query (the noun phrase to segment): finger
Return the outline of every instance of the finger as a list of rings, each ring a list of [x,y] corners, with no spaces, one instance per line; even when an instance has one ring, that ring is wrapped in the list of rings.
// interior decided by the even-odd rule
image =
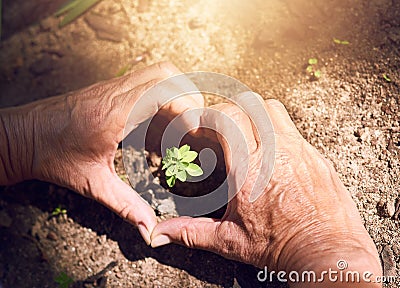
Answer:
[[[180,70],[170,62],[161,62],[152,65],[146,68],[136,71],[127,76],[123,81],[121,86],[123,90],[121,90],[122,93],[130,90],[134,88],[133,84],[136,85],[141,85],[150,81],[158,79],[160,80],[164,80],[171,77],[182,74]],[[162,110],[168,111],[168,114],[172,114],[174,116],[178,115],[185,111],[189,108],[204,107],[204,100],[203,96],[199,93],[195,93],[183,97],[179,100],[173,101],[162,107]],[[197,87],[195,90],[198,91]],[[178,83],[178,87],[180,86]]]
[[[134,71],[125,75],[121,77],[112,79],[102,83],[105,89],[113,91],[114,95],[122,94],[127,92],[135,88],[135,87],[156,79],[165,79],[174,75],[183,73],[175,66],[169,62],[161,62],[149,66],[139,70]]]
[[[273,99],[265,100],[265,107],[269,115],[274,128],[275,133],[280,134],[295,133],[300,135],[296,127],[290,117],[284,105],[280,101]]]
[[[195,248],[213,251],[217,250],[216,246],[218,241],[217,236],[218,232],[218,228],[221,222],[217,220],[209,218],[200,218],[180,217],[167,220],[157,224],[151,236],[151,245],[153,248],[172,243],[177,243],[191,248]]]
[[[219,104],[209,107],[201,117],[201,125],[209,128],[217,132],[217,137],[223,149],[226,162],[229,168],[232,163],[232,155],[239,156],[249,155],[257,149],[257,142],[253,132],[252,123],[248,116],[236,105],[223,103],[224,104]]]
[[[178,116],[173,125],[178,129],[186,132],[190,131],[194,136],[197,131],[200,122],[199,120],[202,113],[202,108],[204,108],[204,100],[203,96],[193,82],[184,74],[175,75],[159,83],[152,92],[161,107],[160,114],[164,116],[169,120],[171,120]]]
[[[262,133],[264,137],[269,137],[269,134],[273,133],[269,126],[268,115],[264,107],[263,108],[264,101],[260,95],[251,91],[248,91],[237,94],[230,99],[244,111],[246,111],[246,113],[251,120],[251,123],[254,136],[257,143],[262,142],[260,133]]]
[[[201,109],[203,106],[203,97],[198,91],[197,87],[185,75],[181,74],[164,80],[156,79],[136,87],[123,95],[118,96],[118,100],[113,102],[120,103],[122,98],[124,109],[121,118],[128,118],[128,121],[125,135],[129,134],[135,127],[160,111],[170,119],[180,115],[179,121],[175,122],[180,124],[181,130],[188,131],[198,128],[200,121]]]
[[[201,119],[201,127],[205,126],[218,132],[217,137],[223,150],[227,173],[228,191],[228,201],[232,199],[239,191],[251,191],[251,189],[243,189],[249,173],[258,165],[258,161],[253,161],[253,156],[258,152],[258,144],[254,135],[252,122],[248,116],[238,106],[231,104],[218,104],[206,110]]]
[[[153,80],[158,79],[165,79],[176,74],[182,73],[172,64],[168,62],[160,62],[139,70],[134,71],[128,74],[118,78],[114,78],[100,82],[84,88],[79,91],[81,95],[82,94],[94,95],[98,97],[100,95],[104,95],[108,98],[112,99],[112,98],[117,96],[128,92],[136,87]]]
[[[131,90],[138,86],[151,82],[154,84],[171,77],[182,74],[180,70],[170,62],[160,62],[134,72],[120,79],[120,83],[118,83],[118,90],[120,94]],[[204,107],[204,97],[199,93],[193,93],[173,101],[163,106],[161,110],[166,114],[171,115],[174,117],[191,108],[200,108]],[[186,86],[188,81],[192,84],[190,80],[183,77],[181,83],[174,83],[177,87],[173,88],[177,91],[184,92],[191,92],[184,88]],[[194,87],[196,91],[198,90],[194,85],[190,86],[191,90]],[[161,106],[164,103],[160,103]]]
[[[82,90],[82,94],[95,95],[103,95],[106,101],[115,104],[120,103],[119,98],[129,98],[127,102],[129,109],[121,117],[127,117],[135,102],[137,102],[144,93],[141,88],[145,87],[148,90],[164,80],[174,76],[182,75],[182,72],[172,64],[168,62],[161,62],[152,65],[140,70],[135,71],[125,76],[105,81],[91,86]],[[150,95],[155,99],[149,99],[156,103],[158,108],[162,107],[161,111],[171,119],[192,108],[200,108],[204,107],[204,101],[203,97],[193,83],[185,77],[177,77],[184,80],[179,83],[174,83],[174,94],[169,93],[168,96],[175,96],[190,91],[195,92],[184,96],[168,103],[165,99],[162,94],[158,95]],[[191,122],[189,120],[185,122]]]
[[[140,233],[147,244],[150,245],[150,236],[157,222],[155,214],[153,210],[130,186],[125,183],[115,174],[108,173],[104,175],[100,175],[104,184],[101,192],[96,193],[96,200],[113,211],[125,220],[137,227]]]
[[[266,188],[272,176],[275,158],[275,134],[271,120],[262,98],[259,94],[250,91],[246,91],[238,94],[231,98],[232,101],[243,109],[251,120],[251,130],[253,131],[254,137],[257,144],[257,151],[252,158],[250,170],[249,172],[258,170],[264,172],[258,175],[251,189],[245,189],[248,193],[250,190],[249,201],[252,202],[256,201]],[[250,129],[249,127],[245,129]]]

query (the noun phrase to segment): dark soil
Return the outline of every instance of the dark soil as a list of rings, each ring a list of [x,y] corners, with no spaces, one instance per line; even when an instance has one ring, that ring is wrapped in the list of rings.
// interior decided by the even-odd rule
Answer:
[[[308,0],[196,1],[104,0],[78,20],[62,29],[57,28],[59,20],[50,15],[65,1],[32,0],[3,0],[3,39],[0,45],[0,107],[8,107],[74,90],[116,75],[122,68],[137,69],[162,60],[170,60],[185,72],[200,70],[219,72],[235,77],[266,98],[277,98],[284,103],[302,135],[333,163],[357,205],[366,227],[377,246],[386,275],[400,275],[399,191],[400,185],[400,1],[394,0]],[[57,287],[54,278],[64,272],[74,280],[74,287],[279,287],[279,283],[258,284],[256,268],[227,260],[208,252],[192,250],[175,245],[154,249],[146,246],[135,229],[95,202],[50,184],[32,181],[1,189],[0,208],[0,287]],[[308,58],[317,58],[321,77],[317,78],[306,71]],[[67,209],[66,215],[50,215],[58,205]],[[219,97],[207,96],[208,104],[220,102]],[[350,41],[348,45],[335,44],[333,38]],[[386,287],[399,287],[399,283],[391,283]],[[124,173],[119,163],[118,172]]]

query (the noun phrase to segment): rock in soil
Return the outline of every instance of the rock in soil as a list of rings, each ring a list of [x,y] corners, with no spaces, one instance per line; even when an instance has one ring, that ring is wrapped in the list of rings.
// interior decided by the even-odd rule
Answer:
[[[107,19],[107,17],[95,14],[90,14],[85,17],[86,22],[89,26],[89,27],[93,29],[99,39],[111,41],[116,42],[121,42],[125,36],[125,32],[123,28],[118,26]]]
[[[40,58],[35,61],[30,67],[30,71],[36,76],[44,75],[45,74],[49,73],[55,69],[56,69],[58,65],[57,60],[54,59],[51,55],[46,53]]]
[[[385,246],[381,254],[381,259],[382,259],[384,275],[387,276],[395,276],[396,274],[396,263],[394,259],[394,255],[392,250],[390,246]]]

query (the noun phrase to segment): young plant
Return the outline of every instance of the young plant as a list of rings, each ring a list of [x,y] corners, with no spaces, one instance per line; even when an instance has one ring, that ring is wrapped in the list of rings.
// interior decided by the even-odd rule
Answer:
[[[59,206],[55,208],[51,214],[52,216],[56,216],[64,214],[68,213],[67,212],[67,210],[63,208],[59,205]]]
[[[121,77],[122,76],[128,71],[130,67],[129,65],[126,65],[120,69],[116,74],[115,76],[117,77]]]
[[[316,65],[318,64],[318,60],[315,58],[309,58],[308,61],[308,66],[306,68],[307,73],[316,78],[317,79],[319,79],[320,78],[322,73],[321,72],[320,70],[316,69]]]
[[[128,178],[126,174],[118,174],[119,177],[122,181],[127,182],[129,181]]]
[[[190,146],[186,144],[179,148],[175,147],[172,147],[166,150],[166,155],[162,161],[162,170],[166,170],[165,173],[166,177],[166,181],[169,187],[173,187],[175,185],[176,179],[180,180],[181,182],[185,182],[189,176],[193,177],[200,176],[204,173],[201,167],[194,163],[192,163],[197,157],[198,153],[194,151],[190,151]]]
[[[65,272],[62,272],[54,278],[54,280],[58,285],[59,288],[66,288],[70,287],[70,285],[74,282],[72,278],[68,276]]]

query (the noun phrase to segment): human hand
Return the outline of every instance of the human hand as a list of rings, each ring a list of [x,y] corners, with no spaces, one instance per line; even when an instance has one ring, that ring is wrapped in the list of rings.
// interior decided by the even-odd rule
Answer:
[[[209,250],[228,258],[251,264],[261,268],[267,266],[269,271],[314,271],[319,275],[330,268],[338,270],[337,261],[343,259],[347,261],[349,270],[362,272],[369,271],[376,276],[382,273],[376,248],[364,227],[355,205],[331,164],[318,151],[305,141],[295,127],[283,105],[275,100],[266,100],[265,106],[274,127],[276,145],[274,173],[263,194],[255,202],[249,203],[249,197],[253,184],[261,172],[259,164],[262,158],[258,137],[254,133],[251,121],[240,109],[231,104],[221,104],[213,107],[231,118],[242,131],[249,147],[242,147],[233,143],[227,143],[221,136],[217,135],[223,149],[228,173],[242,173],[242,170],[230,166],[231,155],[242,155],[247,149],[250,153],[250,168],[245,183],[229,203],[223,219],[197,218],[183,217],[171,219],[157,224],[151,236],[151,246],[156,247],[172,242],[183,244],[188,247]],[[328,283],[326,277],[325,282],[314,284],[323,287],[367,287],[366,283],[361,283],[357,286],[352,283]],[[223,135],[233,130],[222,121],[204,118],[204,122],[222,123],[217,130]],[[297,283],[298,287],[313,287],[313,283]],[[371,284],[371,287],[380,287],[380,284]]]
[[[32,103],[21,107],[0,110],[0,133],[2,127],[7,138],[2,145],[5,150],[1,155],[7,155],[6,159],[0,167],[0,184],[9,184],[28,179],[38,179],[54,183],[76,191],[84,196],[95,199],[137,227],[145,240],[149,245],[151,232],[156,223],[156,218],[153,210],[141,197],[119,178],[114,169],[114,158],[119,143],[123,140],[124,132],[131,109],[144,92],[162,80],[176,74],[180,74],[176,67],[168,63],[160,63],[135,72],[123,77],[103,82],[78,91]],[[160,113],[171,118],[189,109],[203,107],[203,98],[201,94],[185,96],[168,103],[161,108]],[[140,114],[128,119],[135,119],[135,123],[128,123],[129,129],[133,129],[140,123],[156,113],[162,104],[156,99],[151,99],[141,106]],[[173,87],[169,85],[168,89],[172,89],[175,95],[180,94],[179,83]],[[195,119],[188,119],[185,121],[198,121]]]

